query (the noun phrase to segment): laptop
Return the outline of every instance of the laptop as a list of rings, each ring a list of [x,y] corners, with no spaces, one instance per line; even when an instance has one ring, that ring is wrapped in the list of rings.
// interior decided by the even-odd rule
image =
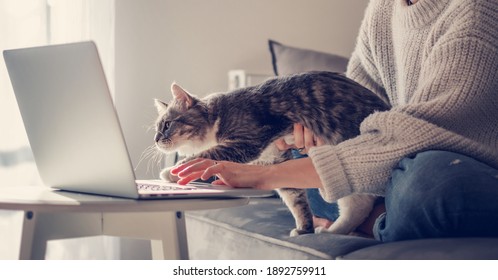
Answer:
[[[92,194],[138,199],[193,198],[220,197],[248,197],[269,196],[273,192],[248,188],[234,188],[195,183],[186,186],[157,180],[136,180],[134,172],[95,43],[91,42],[75,43],[3,51],[3,54],[34,157],[41,179],[45,185],[61,190]]]

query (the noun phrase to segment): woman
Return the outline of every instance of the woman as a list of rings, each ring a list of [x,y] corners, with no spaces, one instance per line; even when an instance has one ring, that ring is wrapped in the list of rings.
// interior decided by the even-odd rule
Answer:
[[[435,237],[464,236],[498,236],[498,91],[498,2],[486,0],[372,0],[367,9],[348,68],[347,75],[390,102],[393,110],[373,114],[365,119],[361,126],[361,135],[335,146],[323,145],[301,126],[295,125],[296,146],[307,150],[309,157],[271,166],[256,166],[206,160],[195,160],[175,168],[172,172],[182,178],[180,183],[216,175],[221,179],[217,182],[236,187],[253,187],[267,189],[286,187],[304,187],[318,189],[323,200],[312,199],[312,207],[316,215],[327,218],[328,203],[353,193],[370,193],[385,197],[385,212],[380,214],[371,230],[377,239],[387,241]],[[280,147],[286,146],[280,141]]]

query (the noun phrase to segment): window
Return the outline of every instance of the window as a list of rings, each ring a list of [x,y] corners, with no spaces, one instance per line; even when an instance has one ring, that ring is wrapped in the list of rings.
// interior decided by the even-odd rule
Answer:
[[[107,78],[112,92],[114,83],[114,0],[0,0],[0,50],[29,47],[34,46],[92,40],[97,44]],[[32,156],[8,75],[3,58],[0,61],[0,186],[30,185],[41,184]]]

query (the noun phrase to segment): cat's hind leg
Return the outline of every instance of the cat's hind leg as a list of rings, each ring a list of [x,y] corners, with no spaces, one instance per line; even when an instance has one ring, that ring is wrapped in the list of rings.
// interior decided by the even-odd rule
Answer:
[[[337,201],[339,212],[339,217],[329,228],[319,227],[315,228],[315,233],[349,234],[353,231],[366,220],[373,208],[376,196],[363,194],[354,194],[342,198]]]
[[[290,236],[295,236],[314,232],[313,222],[311,209],[309,207],[307,198],[305,190],[297,189],[284,188],[282,189],[278,189],[277,191],[284,202],[289,209],[293,216],[295,220],[296,224],[296,228],[290,232]]]

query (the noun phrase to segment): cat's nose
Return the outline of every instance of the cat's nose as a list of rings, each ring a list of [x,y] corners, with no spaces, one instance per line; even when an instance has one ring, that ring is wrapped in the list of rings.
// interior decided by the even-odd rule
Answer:
[[[158,133],[155,134],[155,139],[154,139],[156,143],[160,141],[162,137],[162,134],[158,132]]]

